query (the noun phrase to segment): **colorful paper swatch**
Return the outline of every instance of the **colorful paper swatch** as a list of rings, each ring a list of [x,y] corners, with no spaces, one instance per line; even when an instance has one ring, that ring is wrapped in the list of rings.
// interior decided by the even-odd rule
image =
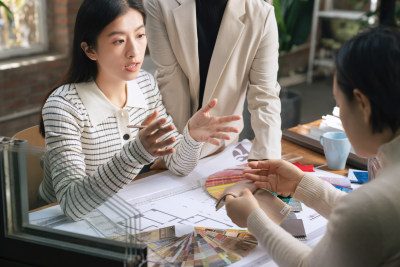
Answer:
[[[245,179],[242,172],[243,172],[243,168],[238,168],[236,169],[227,169],[213,174],[207,178],[205,186],[207,191],[210,195],[216,199],[219,199],[223,192],[225,188],[230,186],[238,182],[238,181],[245,180]]]
[[[179,237],[168,238],[148,243],[148,257],[147,255],[148,266],[163,266],[167,265],[176,266],[226,266],[240,260],[251,252],[257,245],[257,240],[248,231],[240,230],[222,229],[199,227],[195,227],[193,232]]]
[[[235,184],[240,181],[245,179],[243,175],[243,169],[247,168],[247,164],[243,164],[232,168],[223,170],[213,174],[208,177],[205,184],[205,188],[210,195],[216,199],[219,199],[222,195],[225,188]],[[278,196],[282,201],[291,206],[293,212],[298,212],[302,210],[301,202],[290,197],[284,197]],[[276,193],[270,191],[272,194],[277,195]]]
[[[302,164],[298,162],[294,162],[293,164],[303,171],[306,172],[314,172],[314,167],[315,166],[311,165]]]
[[[333,185],[334,187],[344,192],[349,193],[352,191],[352,188],[346,187],[335,185]]]
[[[348,177],[352,183],[357,183],[361,184],[365,183],[369,181],[368,175],[368,171],[359,170],[353,169],[349,169]]]

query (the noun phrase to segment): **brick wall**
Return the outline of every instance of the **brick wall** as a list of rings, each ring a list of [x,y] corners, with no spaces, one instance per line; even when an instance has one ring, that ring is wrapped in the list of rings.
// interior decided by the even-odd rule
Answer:
[[[61,77],[67,68],[68,64],[68,55],[72,41],[73,29],[76,15],[82,0],[47,0],[47,19],[49,43],[49,50],[46,54],[52,54],[65,55],[56,59],[38,63],[34,63],[16,68],[11,68],[0,71],[0,136],[11,136],[18,131],[39,123],[39,111],[43,101],[47,93],[57,82]],[[15,59],[17,61],[27,59],[30,57]],[[35,108],[38,112],[34,112]]]

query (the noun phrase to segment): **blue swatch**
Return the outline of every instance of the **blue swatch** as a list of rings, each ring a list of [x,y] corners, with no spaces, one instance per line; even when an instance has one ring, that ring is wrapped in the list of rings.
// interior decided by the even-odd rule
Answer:
[[[353,190],[351,188],[339,186],[337,185],[333,185],[334,187],[338,189],[347,193],[351,192]]]
[[[356,178],[359,184],[360,183],[364,183],[368,182],[368,172],[362,171],[354,171],[354,175]]]

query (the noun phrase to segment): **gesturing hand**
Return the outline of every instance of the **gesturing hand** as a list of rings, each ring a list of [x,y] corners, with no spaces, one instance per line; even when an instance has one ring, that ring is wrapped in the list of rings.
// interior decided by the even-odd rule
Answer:
[[[291,163],[283,160],[277,159],[270,159],[272,160],[248,162],[248,166],[253,169],[245,169],[243,172],[245,178],[251,180],[255,181],[255,185],[262,188],[265,188],[274,192],[281,193],[281,192],[293,194],[304,175],[304,172]]]
[[[207,142],[219,146],[220,144],[219,139],[229,140],[230,136],[224,133],[230,132],[237,133],[240,131],[236,127],[224,126],[222,125],[230,122],[240,120],[242,116],[238,115],[222,116],[219,117],[215,116],[211,116],[209,113],[211,109],[215,107],[217,103],[217,99],[212,99],[208,104],[203,107],[194,114],[189,121],[189,133],[193,139],[199,142]]]
[[[162,118],[154,121],[158,115],[158,111],[156,110],[151,114],[143,121],[142,125],[148,126],[147,127],[139,131],[139,138],[142,144],[148,153],[149,153],[153,156],[157,157],[166,155],[174,152],[174,148],[163,149],[175,142],[175,138],[173,137],[163,140],[159,142],[157,141],[158,139],[174,129],[174,127],[172,124],[162,128],[162,126],[167,122],[166,118]]]

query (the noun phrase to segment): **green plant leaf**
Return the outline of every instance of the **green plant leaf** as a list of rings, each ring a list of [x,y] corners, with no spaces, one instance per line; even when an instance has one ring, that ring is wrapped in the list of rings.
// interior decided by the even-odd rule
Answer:
[[[273,3],[275,10],[275,14],[278,26],[279,36],[280,51],[290,51],[294,45],[300,45],[306,41],[311,30],[311,24],[314,0],[274,0]]]
[[[2,1],[0,1],[0,7],[4,7],[6,12],[7,18],[10,24],[12,23],[13,18],[13,14],[12,12],[7,5],[4,5],[6,4]]]
[[[286,28],[283,15],[282,14],[281,8],[280,6],[281,0],[274,0],[273,3],[273,4],[275,11],[275,15],[277,23],[279,34],[280,35],[285,33],[286,32]]]
[[[287,31],[292,37],[291,42],[286,49],[291,50],[293,46],[298,45],[305,43],[310,33],[311,29],[312,18],[314,2],[312,1],[302,0],[304,1],[295,1],[291,7],[290,11],[287,15]]]

